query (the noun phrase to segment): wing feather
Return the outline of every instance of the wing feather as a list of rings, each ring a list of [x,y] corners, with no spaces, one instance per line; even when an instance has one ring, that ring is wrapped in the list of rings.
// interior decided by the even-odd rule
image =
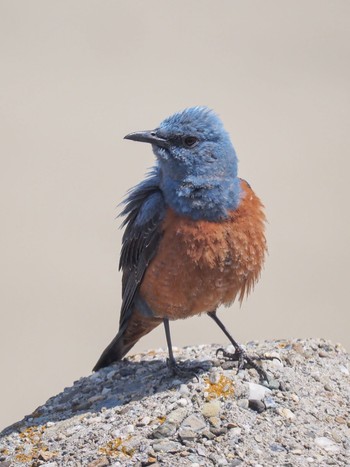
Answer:
[[[125,228],[122,240],[122,248],[120,257],[119,268],[123,270],[122,287],[122,302],[120,318],[120,329],[126,324],[132,311],[132,307],[134,299],[146,270],[150,262],[156,253],[158,245],[162,235],[161,226],[165,213],[165,204],[162,192],[159,187],[159,179],[157,173],[153,172],[147,180],[130,191],[125,202],[125,207],[121,214],[126,217],[121,225]]]

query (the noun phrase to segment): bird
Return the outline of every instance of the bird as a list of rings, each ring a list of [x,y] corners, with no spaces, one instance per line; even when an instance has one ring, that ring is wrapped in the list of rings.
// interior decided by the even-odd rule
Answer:
[[[122,244],[119,267],[122,271],[122,300],[118,333],[104,351],[92,371],[98,370],[124,358],[139,339],[163,323],[165,331],[169,357],[166,362],[174,374],[182,374],[181,366],[175,360],[172,347],[170,328],[170,321],[206,314],[219,326],[234,347],[235,352],[231,353],[219,348],[225,357],[238,362],[238,369],[249,367],[255,368],[261,379],[268,379],[265,371],[256,363],[257,357],[252,357],[234,340],[216,313],[220,305],[230,306],[236,299],[241,303],[259,279],[267,251],[264,207],[248,182],[238,177],[238,159],[229,134],[225,129],[219,116],[210,108],[204,106],[188,107],[166,118],[154,130],[133,132],[126,135],[124,139],[151,144],[156,161],[146,178],[128,192],[121,215],[124,216]]]

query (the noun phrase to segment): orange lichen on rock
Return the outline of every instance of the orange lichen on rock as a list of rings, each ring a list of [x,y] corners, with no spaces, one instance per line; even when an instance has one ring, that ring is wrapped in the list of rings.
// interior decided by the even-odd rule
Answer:
[[[32,426],[22,431],[19,435],[22,441],[20,445],[16,447],[16,451],[15,458],[17,462],[24,463],[39,460],[47,461],[54,457],[59,453],[48,450],[50,449],[44,444],[42,440],[42,436],[46,428],[45,426]],[[31,445],[32,449],[28,452],[24,453],[24,445]]]
[[[234,385],[232,380],[221,374],[217,382],[213,382],[208,378],[204,380],[208,385],[206,391],[208,394],[207,399],[209,400],[222,397],[226,398],[234,395]]]
[[[134,449],[127,446],[123,445],[124,442],[130,440],[130,437],[125,440],[121,439],[122,438],[117,438],[110,441],[104,446],[98,449],[100,453],[110,457],[115,457],[121,455],[119,454],[123,454],[128,457],[132,457],[135,451]]]

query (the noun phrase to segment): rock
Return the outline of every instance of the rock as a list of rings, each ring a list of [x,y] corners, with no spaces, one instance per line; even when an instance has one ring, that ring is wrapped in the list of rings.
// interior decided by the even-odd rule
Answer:
[[[254,354],[276,353],[284,363],[284,367],[268,362],[266,367],[273,390],[258,383],[258,376],[255,370],[236,372],[236,368],[223,368],[223,360],[217,361],[219,365],[209,371],[203,370],[196,380],[172,378],[164,362],[168,352],[161,350],[139,354],[79,380],[19,422],[6,429],[0,436],[0,467],[8,466],[39,467],[82,466],[97,467],[170,466],[183,467],[195,464],[201,467],[209,464],[235,466],[281,465],[287,467],[302,465],[347,465],[350,451],[348,412],[349,377],[346,371],[349,367],[350,357],[342,348],[319,339],[289,340],[248,344],[247,352]],[[210,369],[210,362],[217,346],[193,346],[178,350],[177,357],[182,362],[206,362],[205,367]],[[262,400],[248,398],[249,388],[264,392]],[[223,382],[233,390],[223,393]],[[318,355],[320,350],[327,352],[327,358]],[[300,353],[292,349],[295,343]],[[332,391],[324,389],[328,383]]]
[[[266,408],[265,403],[259,400],[249,400],[249,408],[259,413],[262,413]]]
[[[151,417],[147,416],[146,416],[141,419],[141,420],[138,424],[138,426],[144,426],[149,425],[151,421]]]
[[[179,406],[183,407],[187,406],[188,402],[185,398],[180,398],[177,402]]]
[[[217,384],[220,380],[221,374],[218,372],[214,370],[211,370],[209,374],[209,379],[210,383],[215,384]]]
[[[243,465],[243,461],[240,459],[238,458],[233,460],[229,463],[229,467],[238,467]]]
[[[180,443],[169,440],[163,440],[155,442],[152,446],[155,452],[176,452],[181,451],[182,447]]]
[[[181,384],[179,388],[179,393],[183,395],[188,395],[190,391],[189,392],[189,388],[185,384]]]
[[[221,406],[220,401],[216,400],[203,404],[201,411],[203,416],[207,418],[213,417],[217,417],[220,411]]]
[[[109,461],[107,457],[105,457],[105,456],[88,463],[87,466],[88,467],[104,467],[109,465]]]
[[[251,400],[257,400],[262,401],[266,395],[271,394],[271,390],[268,388],[259,384],[253,383],[249,382],[251,383],[248,383],[249,392],[248,399]]]
[[[240,399],[237,401],[237,405],[242,408],[244,409],[248,409],[249,407],[249,400],[247,399]]]
[[[346,422],[345,418],[338,416],[334,419],[337,423],[342,424],[346,424]]]
[[[239,427],[235,427],[231,429],[230,430],[230,436],[233,437],[237,437],[241,435],[242,433],[242,429]]]
[[[342,435],[338,431],[333,429],[331,432],[332,437],[335,442],[337,443],[341,443],[342,441]]]
[[[207,438],[209,440],[211,440],[215,438],[215,436],[210,430],[206,428],[207,429],[205,429],[201,432],[201,436]]]
[[[179,408],[169,413],[166,419],[166,421],[167,421],[174,424],[175,426],[179,426],[180,424],[186,416],[187,414],[187,410],[183,408]]]
[[[226,434],[228,430],[227,429],[226,427],[221,427],[217,428],[215,427],[211,427],[210,430],[215,436],[220,436]]]
[[[283,387],[284,387],[284,383],[275,379],[273,379],[271,378],[268,383],[267,386],[269,389],[274,390],[281,389],[279,390],[284,390]]]
[[[275,408],[276,408],[277,405],[273,397],[269,396],[267,396],[264,398],[264,402],[266,409]]]
[[[207,426],[204,420],[193,414],[189,416],[182,422],[181,427],[182,428],[191,430],[195,432],[198,432],[205,429]]]
[[[314,441],[317,446],[321,448],[327,452],[331,453],[335,453],[339,451],[340,449],[338,445],[333,441],[330,439],[326,437],[316,437]]]
[[[56,453],[44,450],[40,450],[38,454],[38,459],[45,461],[48,461],[53,458],[56,457]]]
[[[177,409],[172,411],[166,418],[163,424],[162,424],[154,430],[153,435],[154,438],[167,438],[175,434],[176,431],[182,420],[183,420],[187,413],[186,409],[182,408]]]
[[[217,417],[210,417],[209,419],[210,425],[214,427],[214,428],[218,428],[221,427],[222,424],[220,419]]]
[[[280,408],[281,407],[277,408],[277,413],[283,417],[288,419],[290,420],[294,420],[296,416],[295,415],[290,409],[284,407]]]
[[[178,432],[178,434],[180,437],[182,441],[191,441],[197,438],[198,434],[194,431],[190,429],[181,427]]]
[[[202,446],[199,445],[197,448],[197,452],[200,456],[204,457],[208,457],[208,453],[207,449],[206,449]]]
[[[287,450],[284,447],[277,443],[272,443],[270,446],[271,451],[276,452],[284,452]]]

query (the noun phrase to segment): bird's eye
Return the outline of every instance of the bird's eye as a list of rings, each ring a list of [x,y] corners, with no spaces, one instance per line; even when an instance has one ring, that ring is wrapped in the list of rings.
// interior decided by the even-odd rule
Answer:
[[[187,136],[183,138],[183,142],[184,146],[188,147],[189,148],[193,147],[197,144],[198,140],[196,137],[191,136]]]

